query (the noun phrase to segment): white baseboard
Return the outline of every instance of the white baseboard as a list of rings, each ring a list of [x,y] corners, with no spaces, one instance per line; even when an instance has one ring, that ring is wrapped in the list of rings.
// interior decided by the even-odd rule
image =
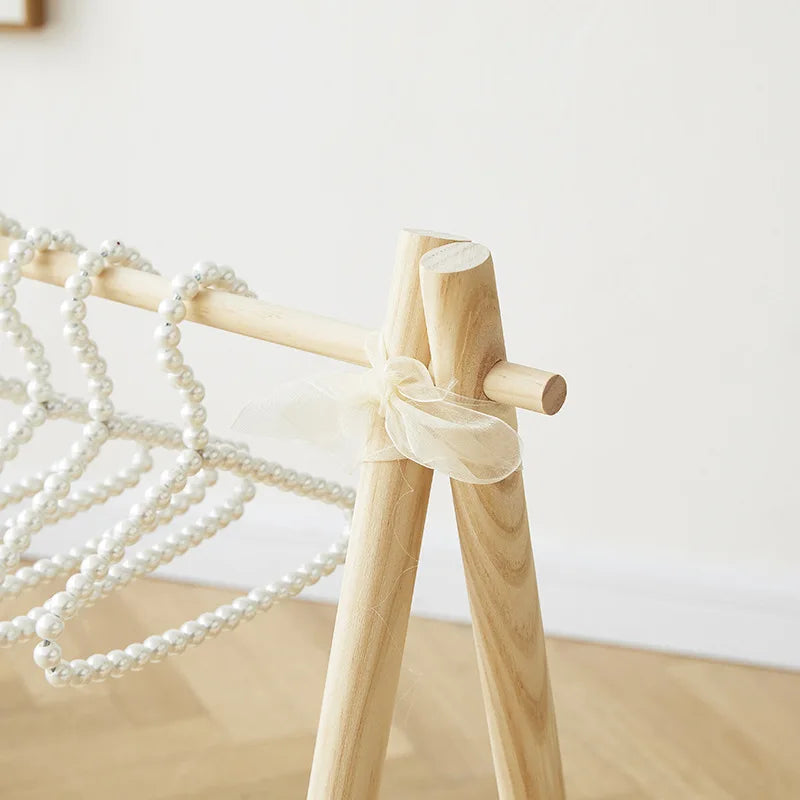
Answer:
[[[734,569],[716,571],[687,569],[681,565],[612,559],[613,554],[580,555],[542,543],[535,547],[545,630],[552,635],[791,669],[800,669],[800,585],[783,585]],[[165,578],[242,588],[269,582],[312,556],[336,537],[321,533],[338,515],[322,522],[317,514],[297,517],[297,508],[273,510],[262,526],[254,520],[245,527],[222,534],[158,573]],[[458,549],[453,538],[451,548],[424,546],[418,571],[413,610],[417,615],[468,622],[469,611]],[[303,596],[320,601],[336,601],[340,586],[340,572],[309,589]]]

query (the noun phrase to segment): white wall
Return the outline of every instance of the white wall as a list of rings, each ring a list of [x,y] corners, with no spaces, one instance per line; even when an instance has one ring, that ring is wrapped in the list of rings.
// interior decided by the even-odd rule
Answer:
[[[567,405],[557,418],[523,415],[527,480],[547,623],[557,632],[800,666],[800,624],[797,394],[800,170],[797,83],[800,7],[793,2],[567,2],[350,3],[92,2],[51,2],[49,23],[41,32],[0,34],[4,112],[0,132],[0,208],[27,224],[66,225],[90,245],[113,234],[138,247],[169,275],[204,257],[235,264],[264,298],[376,326],[381,319],[397,229],[405,225],[456,231],[490,245],[495,256],[511,359],[564,372],[571,388]],[[232,583],[272,576],[271,559],[288,560],[327,539],[328,515],[283,502],[272,512],[267,498],[227,538],[196,554],[182,574]],[[285,378],[332,366],[318,359],[199,329],[185,338],[209,385],[210,419],[222,431],[243,400]],[[154,367],[149,315],[97,302],[90,314],[118,387],[118,407],[175,417],[177,402]],[[437,482],[420,577],[418,609],[458,616],[466,611],[446,486]],[[57,290],[25,284],[20,302],[58,354],[58,387],[79,392],[80,376],[58,339]],[[5,348],[1,372],[21,373],[18,358]],[[57,446],[38,443],[32,460],[49,460]],[[45,534],[39,547],[50,549],[62,534]],[[270,535],[256,517],[279,527]]]

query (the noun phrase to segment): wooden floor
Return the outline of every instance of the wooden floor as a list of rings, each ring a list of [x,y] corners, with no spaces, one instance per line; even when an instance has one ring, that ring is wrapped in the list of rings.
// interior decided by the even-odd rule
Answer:
[[[0,652],[0,797],[6,800],[74,800],[90,798],[214,798],[304,798],[334,613],[328,606],[293,601],[207,644],[123,679],[82,689],[51,689],[30,662],[30,644]],[[548,644],[569,800],[699,799],[794,800],[800,797],[800,675],[721,664],[551,639]],[[496,797],[470,633],[468,627],[412,619],[381,797],[426,800],[467,800]],[[119,646],[174,625],[228,599],[230,592],[146,581],[108,600],[71,625],[64,640],[65,654],[76,657]]]

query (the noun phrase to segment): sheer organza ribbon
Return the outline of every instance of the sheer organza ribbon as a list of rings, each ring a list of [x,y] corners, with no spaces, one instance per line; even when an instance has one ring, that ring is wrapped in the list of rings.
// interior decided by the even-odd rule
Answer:
[[[494,483],[513,473],[521,464],[521,441],[516,431],[496,415],[499,408],[496,404],[460,396],[449,389],[436,387],[428,370],[419,360],[401,356],[388,357],[381,337],[376,334],[367,341],[367,351],[371,368],[362,373],[332,373],[282,385],[272,396],[251,402],[241,410],[233,427],[241,432],[283,439],[302,439],[353,461],[382,461],[408,459],[467,483],[480,484]],[[378,445],[365,443],[374,411],[384,420],[388,443],[384,440]]]

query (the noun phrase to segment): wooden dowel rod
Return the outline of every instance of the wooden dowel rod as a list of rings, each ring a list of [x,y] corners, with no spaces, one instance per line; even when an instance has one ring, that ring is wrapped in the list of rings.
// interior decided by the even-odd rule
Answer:
[[[480,675],[500,800],[562,800],[564,790],[554,708],[550,686],[522,475],[520,469],[502,481],[482,486],[450,480],[468,591]],[[447,386],[455,379],[455,391],[481,400],[485,376],[490,366],[506,356],[491,254],[484,246],[471,243],[446,245],[423,256],[420,263],[421,286],[431,352],[431,369],[438,386]],[[516,427],[515,410],[506,407],[503,418]]]
[[[326,317],[223,292],[206,291],[200,294],[188,307],[187,319],[212,327],[363,366],[369,366],[364,343],[371,331],[367,328]],[[566,396],[566,384],[562,376],[502,360],[487,373],[484,390],[487,397],[497,402],[552,415],[560,409]],[[170,290],[168,279],[124,268],[107,268],[101,276],[93,281],[93,295],[153,311]],[[75,268],[75,259],[71,254],[55,251],[46,251],[38,254],[32,263],[24,267],[23,273],[26,277],[62,287]],[[5,257],[10,239],[0,236],[0,258]]]

